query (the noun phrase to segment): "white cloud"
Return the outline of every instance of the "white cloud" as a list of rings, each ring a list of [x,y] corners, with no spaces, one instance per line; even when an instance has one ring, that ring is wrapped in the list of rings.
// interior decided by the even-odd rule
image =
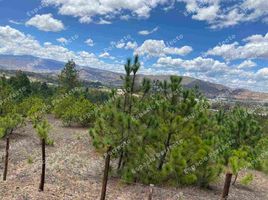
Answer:
[[[230,66],[226,63],[210,58],[205,58],[199,57],[189,60],[185,60],[180,58],[164,57],[163,55],[151,69],[142,68],[142,72],[152,73],[178,74],[191,76],[205,80],[219,83],[233,87],[244,87],[250,89],[267,91],[267,87],[263,87],[268,84],[268,68],[262,68],[258,66],[258,72],[251,71],[247,71],[237,66]],[[22,32],[8,26],[0,26],[0,54],[21,55],[30,55],[38,57],[51,59],[65,62],[68,60],[73,59],[79,66],[86,66],[109,70],[120,72],[123,70],[122,63],[117,60],[113,60],[113,64],[109,64],[101,60],[100,58],[116,59],[108,53],[102,54],[98,56],[93,53],[84,51],[74,52],[62,46],[52,44],[51,42],[45,42],[43,45],[30,35],[27,35]],[[258,35],[246,38],[245,42],[258,43],[264,39]],[[252,66],[254,62],[249,60],[244,62],[244,66]],[[149,50],[146,54],[152,54]],[[165,54],[162,50],[160,53]],[[127,44],[123,47],[126,48]]]
[[[82,16],[79,20],[80,23],[87,24],[92,22],[93,20],[92,21],[91,17],[87,16]]]
[[[135,53],[141,55],[146,55],[154,57],[159,57],[167,55],[179,55],[183,56],[188,54],[193,50],[192,47],[188,46],[184,46],[180,48],[170,47],[166,46],[164,41],[162,40],[150,40],[152,39],[144,41],[144,42],[141,46],[136,49]]]
[[[68,42],[69,41],[65,38],[61,37],[62,38],[59,38],[56,40],[62,44],[67,44]]]
[[[136,0],[132,1],[128,0],[102,0],[98,1],[94,0],[41,0],[44,5],[57,7],[59,11],[59,14],[72,16],[78,18],[81,23],[90,23],[96,21],[102,24],[110,24],[112,19],[118,18],[122,20],[127,20],[130,18],[146,18],[150,17],[151,11],[160,5],[163,10],[167,11],[175,7],[175,2],[181,2],[185,3],[185,15],[190,15],[192,19],[207,22],[211,28],[224,28],[247,22],[262,21],[267,24],[268,14],[268,7],[267,0],[242,0],[236,1],[216,0]],[[149,34],[150,31],[143,30],[140,34]],[[184,11],[183,6],[178,8]]]
[[[130,42],[130,41],[126,43],[125,48],[125,49],[129,50],[127,49],[136,49],[138,46],[137,42]]]
[[[116,44],[116,48],[121,49],[123,48],[127,50],[132,49],[136,49],[138,46],[137,42],[133,41],[135,42],[127,41],[129,42],[124,42]]]
[[[155,66],[158,67],[164,67],[181,68],[187,71],[203,72],[210,73],[217,73],[218,76],[221,71],[222,73],[228,71],[228,67],[226,64],[210,58],[206,58],[198,57],[192,60],[185,60],[178,58],[174,59],[170,57],[161,57],[163,58],[159,58]]]
[[[109,58],[110,56],[111,55],[107,52],[105,52],[101,54],[98,56],[101,58]]]
[[[191,60],[185,60],[180,58],[162,57],[153,65],[152,72],[157,73],[169,72],[169,74],[176,74],[189,76],[204,80],[221,84],[235,88],[244,88],[262,91],[266,91],[267,93],[267,88],[262,86],[267,85],[268,81],[268,68],[262,68],[256,72],[252,71],[246,71],[237,67],[239,66],[230,66],[226,63],[215,60],[211,58],[206,58],[198,57]]]
[[[42,1],[45,5],[58,7],[59,11],[59,14],[73,16],[79,18],[79,21],[83,23],[88,23],[92,22],[92,19],[97,17],[100,18],[104,17],[108,17],[112,18],[126,16],[126,12],[128,12],[127,16],[131,16],[139,18],[149,18],[151,10],[155,8],[159,5],[163,5],[170,2],[167,0],[137,0],[133,1],[127,0],[102,0],[100,1],[92,0],[43,0]]]
[[[101,18],[99,22],[97,22],[97,24],[101,24],[106,25],[112,24],[112,22],[105,20]]]
[[[108,58],[113,60],[116,58],[112,56],[107,52],[105,52],[99,55],[100,58]]]
[[[124,42],[116,44],[116,48],[122,49],[121,48],[125,47],[125,43]]]
[[[59,20],[53,18],[52,14],[45,14],[41,15],[36,15],[25,23],[27,24],[25,25],[29,26],[33,26],[39,29],[40,30],[48,32],[50,31],[53,32],[58,32],[64,30],[64,24]]]
[[[253,35],[243,40],[245,43],[245,45],[239,45],[238,41],[231,44],[226,44],[219,46],[217,46],[207,52],[206,55],[209,55],[220,56],[227,60],[246,59],[258,59],[256,58],[263,59],[267,59],[268,57],[268,32],[265,36],[259,35]]]
[[[9,24],[10,23],[18,25],[20,25],[24,23],[14,20],[9,20]]]
[[[242,63],[238,65],[238,69],[245,69],[255,67],[258,65],[256,63],[250,60],[246,60],[242,62]]]
[[[138,34],[143,35],[149,35],[157,31],[158,31],[159,27],[156,27],[150,31],[148,30],[143,30],[138,32]]]
[[[248,22],[253,22],[258,20],[266,22],[266,20],[268,13],[268,7],[267,0],[253,0],[231,1],[226,4],[226,0],[177,0],[186,4],[186,14],[191,15],[193,19],[202,21],[206,21],[210,26],[212,28],[223,28],[233,26],[241,23]]]
[[[263,68],[257,71],[257,76],[260,78],[268,80],[268,68]]]
[[[28,55],[60,61],[65,62],[72,59],[80,66],[86,66],[115,71],[120,69],[118,65],[110,64],[104,62],[100,60],[95,54],[88,52],[83,51],[75,52],[68,49],[62,46],[56,45],[49,42],[46,42],[42,45],[33,37],[31,35],[27,35],[9,26],[0,26],[0,54],[11,55]]]
[[[129,15],[124,15],[120,16],[121,21],[122,20],[125,20],[126,21],[130,19],[132,17]]]
[[[88,46],[93,47],[94,45],[94,43],[92,39],[90,38],[88,38],[85,42]]]

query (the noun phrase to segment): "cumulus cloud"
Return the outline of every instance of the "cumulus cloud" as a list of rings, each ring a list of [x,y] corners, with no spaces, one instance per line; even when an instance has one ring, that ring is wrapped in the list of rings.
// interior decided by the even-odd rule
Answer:
[[[238,69],[246,69],[255,67],[258,65],[256,63],[250,60],[246,60],[244,61],[240,64],[238,65]]]
[[[88,38],[85,42],[88,46],[93,47],[94,45],[94,43],[92,39],[90,38]]]
[[[92,0],[42,0],[42,4],[48,6],[53,6],[58,8],[59,14],[72,16],[78,18],[81,23],[90,23],[96,21],[101,24],[110,24],[112,19],[118,18],[123,20],[127,20],[130,18],[146,18],[150,17],[151,11],[160,5],[166,11],[175,8],[175,2],[181,2],[185,4],[185,11],[183,7],[179,7],[184,14],[193,18],[191,19],[207,22],[211,28],[223,28],[233,26],[241,23],[258,21],[268,22],[268,7],[267,0],[249,0],[231,1],[227,2],[226,0],[137,0],[133,1],[125,0],[104,0],[100,1]],[[146,30],[140,32],[145,35],[150,34],[150,31]]]
[[[56,40],[62,44],[67,44],[68,42],[69,41],[65,38],[61,37],[62,38],[59,38]]]
[[[154,57],[159,57],[167,55],[179,55],[184,56],[188,54],[193,51],[192,47],[188,46],[184,46],[180,48],[172,47],[167,46],[163,40],[150,40],[152,39],[144,41],[144,42],[141,46],[136,49],[135,53],[141,55],[146,55]]]
[[[99,22],[97,22],[97,24],[101,24],[106,25],[112,24],[113,23],[109,21],[101,18]]]
[[[127,50],[133,49],[134,51],[138,46],[137,42],[133,41],[135,42],[129,41],[127,42],[122,42],[117,44],[116,47],[116,48],[120,49],[124,49],[123,48]]]
[[[136,49],[138,46],[137,42],[130,42],[130,41],[126,43],[125,48],[125,49],[129,50],[127,49]]]
[[[186,15],[191,15],[193,19],[202,21],[206,21],[210,26],[212,28],[223,28],[233,26],[241,23],[248,22],[253,22],[258,20],[266,22],[267,17],[268,13],[268,7],[267,0],[249,0],[235,1],[231,2],[231,1],[227,4],[225,0],[177,0],[185,3],[186,7]]]
[[[116,58],[112,56],[107,52],[105,52],[99,55],[100,58],[108,58],[113,60]]]
[[[155,28],[149,31],[150,30],[143,30],[138,32],[138,34],[143,35],[149,35],[157,31],[158,31],[159,27],[155,27]]]
[[[121,48],[125,47],[125,43],[124,42],[116,44],[116,48],[122,49]]]
[[[56,45],[49,42],[45,42],[44,44],[40,44],[35,38],[30,35],[27,35],[9,26],[0,26],[0,54],[11,55],[28,55],[65,62],[72,59],[80,66],[90,66],[92,67],[115,71],[120,69],[119,66],[113,64],[109,64],[102,61],[94,54],[89,52],[83,51],[75,52],[68,49],[62,46]]]
[[[268,68],[263,68],[257,71],[257,76],[260,78],[268,80]]]
[[[241,45],[237,42],[235,42],[231,44],[226,44],[218,46],[215,47],[207,52],[206,55],[209,55],[220,56],[227,60],[246,59],[258,59],[256,58],[263,59],[267,59],[268,57],[268,32],[265,36],[259,35],[253,35],[243,40],[243,42],[246,44],[242,45]]]
[[[60,20],[54,19],[52,14],[48,14],[38,15],[38,14],[26,22],[26,25],[29,26],[33,26],[39,29],[40,30],[48,32],[50,31],[53,32],[58,32],[64,30],[64,25]]]
[[[163,58],[159,58],[155,66],[158,67],[165,67],[181,68],[187,71],[203,72],[210,73],[214,72],[212,73],[219,75],[219,73],[223,73],[229,70],[229,67],[224,63],[218,61],[211,58],[206,58],[198,57],[192,60],[185,60],[178,58],[172,59],[174,58],[168,57],[161,57]]]
[[[255,72],[253,71],[248,71],[243,69],[239,69],[238,66],[231,66],[226,63],[210,58],[197,57],[193,59],[187,60],[179,58],[165,57],[160,57],[157,61],[153,66],[151,70],[157,73],[157,70],[161,72],[166,71],[170,74],[177,74],[181,75],[194,77],[200,79],[222,84],[235,88],[239,87],[261,91],[262,90],[267,92],[267,88],[263,88],[263,85],[266,85],[268,82],[268,68],[263,68]]]
[[[106,58],[110,57],[110,54],[108,52],[105,52],[101,54],[98,56],[102,58]]]
[[[119,0],[106,0],[102,1],[90,0],[79,0],[79,4],[77,0],[42,0],[43,4],[50,6],[54,6],[58,8],[60,14],[65,15],[73,16],[79,18],[79,21],[83,23],[89,23],[93,21],[92,19],[96,17],[103,18],[107,17],[111,18],[120,17],[126,16],[125,12],[129,12],[127,16],[129,16],[140,18],[149,18],[151,10],[155,8],[160,5],[163,5],[169,2],[169,0],[137,0],[133,1]]]

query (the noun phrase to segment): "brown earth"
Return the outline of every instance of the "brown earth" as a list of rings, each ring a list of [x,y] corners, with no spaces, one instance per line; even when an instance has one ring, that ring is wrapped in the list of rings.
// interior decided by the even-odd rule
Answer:
[[[2,176],[4,160],[5,141],[0,140],[0,200],[72,200],[95,200],[100,198],[101,183],[104,160],[102,154],[96,152],[91,144],[87,129],[77,128],[69,128],[63,127],[61,122],[50,116],[48,118],[53,127],[50,135],[55,142],[54,147],[47,147],[47,163],[45,192],[41,193],[38,190],[41,166],[41,148],[39,140],[31,125],[27,124],[26,126],[15,131],[11,137],[10,162],[7,180],[6,182],[2,182]],[[211,190],[203,190],[196,187],[173,188],[169,187],[155,187],[154,190],[153,200],[219,200],[223,184],[223,176],[221,180],[213,185]],[[268,177],[262,173],[254,171],[254,181],[247,187],[238,184],[230,189],[230,200],[264,200],[268,199]],[[107,200],[139,200],[148,199],[148,195],[149,187],[141,184],[126,184],[116,178],[111,178],[108,183]]]

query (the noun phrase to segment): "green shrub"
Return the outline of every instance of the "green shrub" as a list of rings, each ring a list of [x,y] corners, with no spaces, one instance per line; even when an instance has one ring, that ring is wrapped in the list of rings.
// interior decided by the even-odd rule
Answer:
[[[11,134],[15,128],[16,129],[19,126],[23,124],[24,120],[20,115],[16,114],[9,114],[3,117],[0,117],[0,138],[2,138],[9,134]]]
[[[248,174],[241,179],[240,183],[247,186],[247,185],[251,184],[251,183],[253,180],[253,174],[251,173],[249,174]]]
[[[75,98],[74,96],[70,96],[60,100],[56,101],[56,103],[54,107],[54,113],[58,118],[62,119],[63,123],[68,126],[73,125],[71,124],[76,124],[84,126],[88,126],[94,121],[95,113],[94,109],[95,109],[94,105],[88,100],[83,97]]]

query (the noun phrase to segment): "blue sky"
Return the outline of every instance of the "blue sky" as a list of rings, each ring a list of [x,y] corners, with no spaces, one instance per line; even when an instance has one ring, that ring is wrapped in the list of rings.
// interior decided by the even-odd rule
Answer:
[[[67,62],[68,59],[74,59],[79,65],[121,72],[126,58],[131,57],[135,54],[139,54],[142,62],[141,72],[145,74],[175,74],[189,76],[226,85],[235,88],[244,88],[268,92],[268,4],[267,0],[132,0],[29,0],[25,1],[11,0],[0,0],[0,54],[21,55],[30,55]]]

